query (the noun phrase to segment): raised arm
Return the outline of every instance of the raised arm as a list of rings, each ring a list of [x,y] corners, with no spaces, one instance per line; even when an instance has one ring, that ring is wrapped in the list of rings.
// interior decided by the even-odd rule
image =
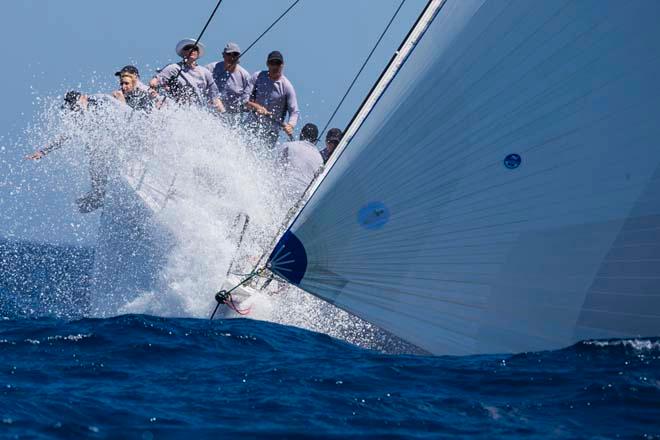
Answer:
[[[24,158],[27,160],[38,160],[45,156],[51,152],[58,149],[62,147],[65,142],[69,139],[69,135],[61,135],[55,140],[43,148],[36,151],[29,155]]]

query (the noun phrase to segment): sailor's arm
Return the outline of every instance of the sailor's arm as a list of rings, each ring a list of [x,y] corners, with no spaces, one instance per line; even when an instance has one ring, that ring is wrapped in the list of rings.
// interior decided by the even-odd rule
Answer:
[[[62,135],[42,149],[38,150],[31,154],[25,157],[26,160],[38,160],[53,151],[58,149],[62,147],[65,142],[70,138],[66,135]]]
[[[287,102],[287,110],[289,117],[287,123],[282,124],[283,129],[287,135],[291,136],[296,125],[299,117],[299,110],[297,101],[297,97],[293,86],[289,85],[288,95]]]
[[[176,64],[169,64],[156,73],[149,82],[150,91],[150,95],[155,98],[159,94],[158,91],[161,87],[168,88],[168,81],[172,79],[178,75],[178,69],[180,69],[180,66]]]
[[[246,108],[252,94],[253,87],[252,83],[248,74],[246,73],[243,77],[243,90],[241,94],[240,101],[241,111]]]
[[[257,98],[257,82],[259,78],[259,72],[254,73],[250,80],[250,93],[248,101],[246,103],[246,107],[248,111],[254,112],[257,114],[267,116],[272,116],[271,112],[268,111],[265,107],[261,105],[256,102]]]
[[[149,93],[148,91],[150,97],[153,101],[156,109],[161,109],[165,105],[166,101],[166,97],[164,95],[159,101],[160,93],[159,95],[160,80],[155,76],[148,82],[149,88]]]
[[[122,91],[120,90],[116,90],[111,93],[111,94],[114,98],[123,103],[126,104],[126,99]]]
[[[270,112],[263,106],[259,104],[254,101],[249,101],[245,104],[249,110],[261,115],[270,115]]]
[[[161,87],[161,83],[160,79],[156,76],[149,81],[149,95],[150,95],[152,99],[156,99],[159,95],[159,88]]]
[[[219,113],[224,113],[226,110],[220,98],[216,97],[217,98],[212,99],[211,104],[214,109]]]
[[[211,106],[219,113],[225,113],[226,110],[222,101],[220,98],[220,93],[216,83],[215,82],[210,71],[206,68],[207,86],[207,93]]]

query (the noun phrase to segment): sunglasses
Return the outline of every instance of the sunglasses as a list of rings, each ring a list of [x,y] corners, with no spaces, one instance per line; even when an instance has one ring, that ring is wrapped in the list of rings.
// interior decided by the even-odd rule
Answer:
[[[279,60],[270,60],[272,61],[268,61],[267,64],[272,65],[278,65],[278,66],[283,64],[283,62]]]
[[[241,54],[237,52],[224,52],[224,56],[225,55],[232,57],[237,57]]]
[[[198,46],[194,45],[187,45],[183,47],[183,51],[187,51],[192,50],[199,51],[199,50]]]

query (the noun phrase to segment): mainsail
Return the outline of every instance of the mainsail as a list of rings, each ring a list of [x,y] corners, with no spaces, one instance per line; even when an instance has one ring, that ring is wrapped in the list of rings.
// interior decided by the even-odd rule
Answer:
[[[308,200],[270,255],[270,269],[292,283],[435,354],[515,352],[558,348],[582,339],[660,335],[660,81],[660,2],[651,1],[625,2],[610,0],[532,2],[525,0],[431,0],[398,53],[347,130],[347,134]]]

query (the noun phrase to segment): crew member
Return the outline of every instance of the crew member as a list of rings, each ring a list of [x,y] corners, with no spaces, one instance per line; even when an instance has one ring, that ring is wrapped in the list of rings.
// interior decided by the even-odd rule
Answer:
[[[254,112],[250,122],[251,126],[267,147],[272,149],[277,141],[281,127],[290,138],[298,119],[299,111],[295,90],[290,81],[283,75],[284,59],[280,51],[272,51],[267,58],[267,70],[255,73],[252,77],[252,91],[247,105],[248,109]],[[287,112],[288,119],[285,123]]]
[[[153,107],[153,100],[149,93],[148,87],[141,82],[138,69],[134,66],[129,65],[124,67],[114,75],[119,77],[120,90],[113,91],[112,95],[121,102],[125,103],[134,110],[143,110],[149,112]]]
[[[293,141],[285,143],[279,151],[278,157],[284,169],[284,175],[291,188],[292,192],[296,198],[300,196],[315,177],[323,164],[323,160],[315,144],[318,137],[318,127],[312,123],[308,123],[303,127],[298,141]]]
[[[208,105],[221,114],[226,110],[220,98],[218,89],[209,70],[197,63],[198,59],[204,55],[205,49],[202,44],[193,39],[183,39],[176,45],[176,53],[182,58],[181,62],[168,65],[161,70],[155,77],[151,79],[149,84],[152,89],[164,88],[172,99],[180,104],[204,106]]]
[[[343,136],[342,131],[338,128],[331,128],[326,135],[325,144],[326,146],[320,153],[323,159],[324,165],[328,161],[330,157],[335,150],[341,140]]]
[[[228,114],[237,114],[244,111],[244,106],[249,100],[251,89],[251,78],[249,72],[239,64],[241,49],[236,43],[230,42],[225,47],[222,54],[223,60],[210,63],[206,67],[212,74],[215,83],[219,91],[221,100],[225,106]]]
[[[78,198],[76,202],[81,213],[91,212],[102,206],[107,186],[109,162],[107,152],[100,148],[85,147],[89,156],[89,172],[91,180],[91,189],[85,196]],[[95,120],[84,118],[84,113],[98,111],[105,105],[116,105],[118,109],[127,108],[108,95],[84,95],[77,91],[70,91],[65,94],[64,103],[61,108],[65,111],[67,116],[72,116],[75,124],[82,126],[85,122]],[[26,159],[39,160],[49,153],[62,147],[70,139],[70,135],[62,135],[50,144],[26,157]]]

